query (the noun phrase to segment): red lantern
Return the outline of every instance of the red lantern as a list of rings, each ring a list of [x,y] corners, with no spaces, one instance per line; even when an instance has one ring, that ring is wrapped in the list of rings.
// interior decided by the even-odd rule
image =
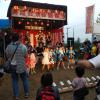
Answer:
[[[37,25],[37,22],[34,22],[35,25]]]
[[[31,23],[27,21],[27,25],[29,25]]]
[[[42,25],[45,23],[41,22],[41,26]]]
[[[18,24],[21,24],[21,21],[19,21]]]
[[[49,23],[47,23],[47,26],[49,26]]]

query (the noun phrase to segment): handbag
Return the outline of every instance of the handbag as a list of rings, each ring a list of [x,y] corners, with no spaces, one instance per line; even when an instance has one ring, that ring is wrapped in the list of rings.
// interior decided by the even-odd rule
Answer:
[[[18,46],[17,44],[17,46],[11,58],[12,59],[8,59],[3,66],[4,68],[4,72],[9,73],[16,72],[16,68],[17,66],[16,65],[12,65],[11,63],[14,56],[17,50]]]

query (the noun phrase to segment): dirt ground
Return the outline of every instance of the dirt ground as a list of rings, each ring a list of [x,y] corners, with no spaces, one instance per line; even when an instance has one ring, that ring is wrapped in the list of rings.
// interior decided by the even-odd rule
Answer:
[[[9,74],[5,74],[7,75],[4,75],[2,82],[2,85],[0,85],[0,100],[13,100],[12,97],[13,99],[12,90],[11,79]],[[59,83],[59,81],[63,81],[65,82],[67,80],[72,80],[75,76],[74,69],[68,70],[69,69],[65,70],[61,68],[58,72],[55,68],[52,72],[54,79],[54,83],[55,81],[58,85]],[[37,70],[37,73],[33,75],[29,76],[30,84],[30,96],[27,100],[34,100],[35,100],[36,92],[36,91],[40,85],[40,81],[41,75],[44,73],[39,70]],[[87,69],[85,74],[85,78],[86,76],[90,77],[93,76],[100,75],[99,70],[91,69]],[[61,98],[61,100],[72,100],[72,92],[66,92],[68,93],[64,93],[60,94]],[[96,89],[92,88],[90,89],[89,90],[89,94],[86,98],[86,100],[94,100],[95,96],[95,90]],[[24,95],[23,86],[22,88],[22,83],[19,79],[20,94],[20,100],[25,100]]]

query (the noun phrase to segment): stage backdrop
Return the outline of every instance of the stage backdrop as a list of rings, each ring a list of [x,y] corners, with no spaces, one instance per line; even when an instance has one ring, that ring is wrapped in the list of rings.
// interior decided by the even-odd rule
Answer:
[[[63,36],[63,28],[59,28],[61,29],[56,29],[48,32],[46,31],[41,31],[41,32],[37,30],[18,30],[14,29],[14,31],[19,33],[22,39],[22,42],[25,44],[28,40],[28,38],[30,42],[33,47],[34,47],[38,46],[38,42],[37,39],[38,35],[41,35],[42,39],[43,37],[44,44],[46,42],[46,38],[49,34],[50,35],[51,41],[52,46],[55,46],[57,42],[62,42],[64,37]]]

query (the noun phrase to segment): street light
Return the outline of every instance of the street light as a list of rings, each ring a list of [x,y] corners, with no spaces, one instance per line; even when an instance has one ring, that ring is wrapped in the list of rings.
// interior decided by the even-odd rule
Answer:
[[[67,28],[67,44],[68,42],[68,30],[71,28]]]

